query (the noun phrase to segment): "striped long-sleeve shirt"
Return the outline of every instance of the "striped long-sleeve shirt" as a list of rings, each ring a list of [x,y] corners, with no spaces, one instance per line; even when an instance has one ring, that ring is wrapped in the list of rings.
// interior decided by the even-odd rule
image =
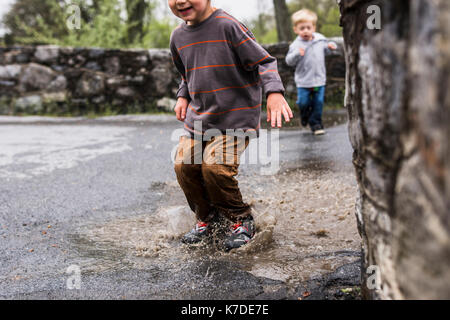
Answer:
[[[278,72],[276,59],[269,54],[263,47],[256,42],[253,34],[241,23],[221,9],[217,9],[210,17],[196,25],[182,24],[174,30],[171,37],[170,46],[173,60],[182,78],[177,97],[184,97],[188,99],[189,103],[184,124],[187,131],[194,134],[194,122],[201,121],[202,125],[202,133],[209,129],[217,129],[224,133],[229,129],[239,129],[259,132],[262,97],[262,90],[267,94],[274,92],[284,93],[284,88]]]

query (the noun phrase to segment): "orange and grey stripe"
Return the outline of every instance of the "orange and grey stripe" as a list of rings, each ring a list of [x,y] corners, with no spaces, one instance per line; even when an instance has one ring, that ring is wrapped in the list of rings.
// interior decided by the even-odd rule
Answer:
[[[187,69],[186,72],[190,72],[191,71],[203,69],[210,68],[228,67],[235,67],[239,65],[233,64],[223,64],[221,65],[209,65]]]
[[[278,73],[278,70],[272,69],[271,70],[267,70],[263,72],[258,73],[261,75],[262,75],[269,72],[273,72]]]
[[[259,81],[256,82],[251,84],[249,84],[242,86],[232,86],[220,88],[218,89],[202,91],[190,92],[191,95],[199,94],[210,93],[226,90],[233,89],[242,89],[258,85],[261,82]]]
[[[250,38],[250,37],[244,40],[239,43],[232,43],[231,41],[227,40],[209,40],[191,43],[183,46],[179,48],[177,48],[179,52],[180,51],[191,46],[203,44],[218,43],[227,43],[232,45],[235,47],[237,47],[246,42],[250,40],[255,40],[255,38]]]
[[[245,110],[257,109],[257,108],[261,107],[262,104],[259,104],[255,106],[247,107],[237,107],[227,110],[219,112],[199,112],[192,107],[192,102],[191,104],[190,102],[189,107],[192,111],[198,115],[218,115],[225,114],[231,112]]]
[[[253,63],[249,63],[248,66],[253,66],[265,60],[271,56],[268,54],[266,56],[259,60]]]
[[[187,47],[196,45],[200,44],[211,43],[223,43],[223,42],[232,44],[231,41],[227,40],[208,40],[204,41],[196,42],[178,48],[178,51],[180,51]]]
[[[228,16],[216,16],[216,18],[220,18],[227,19],[231,20],[237,23],[243,32],[245,33],[249,30],[245,28],[244,28],[241,23],[240,23],[235,19],[230,16],[226,17]]]
[[[244,33],[245,34],[247,34],[248,30],[247,28],[243,28],[245,27],[238,21],[232,17],[232,16],[225,12],[228,16],[216,16],[216,18],[228,19],[232,21],[233,21],[238,24],[240,28]],[[256,40],[255,38],[251,37],[248,36],[247,39],[244,40],[239,43],[234,45],[235,47],[239,46],[247,41],[252,40]]]
[[[246,42],[250,40],[255,40],[255,38],[248,37],[248,38],[233,46],[237,47]]]

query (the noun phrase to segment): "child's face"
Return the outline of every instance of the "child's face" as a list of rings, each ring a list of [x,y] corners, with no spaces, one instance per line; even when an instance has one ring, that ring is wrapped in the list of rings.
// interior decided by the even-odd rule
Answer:
[[[210,0],[168,0],[169,6],[174,14],[185,21],[190,25],[194,25],[199,23],[206,19],[213,12],[213,8],[211,6]]]
[[[301,22],[297,23],[294,27],[294,32],[298,35],[304,40],[308,41],[312,40],[313,36],[313,34],[316,30],[316,28],[312,21],[308,21],[306,22]]]

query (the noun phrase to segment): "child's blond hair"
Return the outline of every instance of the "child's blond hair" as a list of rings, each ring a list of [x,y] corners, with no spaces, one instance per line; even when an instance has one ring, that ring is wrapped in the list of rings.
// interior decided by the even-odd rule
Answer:
[[[318,17],[316,13],[310,10],[306,9],[303,9],[296,12],[292,15],[292,20],[293,26],[295,26],[299,23],[306,22],[312,22],[314,26],[316,26],[318,19]]]

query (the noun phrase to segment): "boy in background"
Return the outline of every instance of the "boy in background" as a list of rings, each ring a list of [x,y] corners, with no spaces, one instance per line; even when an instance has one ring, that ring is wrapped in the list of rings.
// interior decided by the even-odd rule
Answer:
[[[292,112],[284,97],[284,87],[278,73],[276,59],[257,43],[252,33],[245,26],[223,10],[212,7],[211,0],[167,0],[173,13],[185,22],[172,32],[170,47],[173,59],[182,79],[177,95],[177,102],[175,109],[177,119],[184,122],[184,126],[189,135],[180,138],[175,161],[176,176],[190,207],[195,213],[198,222],[194,228],[182,238],[183,243],[194,244],[200,242],[209,236],[217,225],[215,221],[219,212],[231,222],[230,232],[224,242],[225,250],[237,248],[249,242],[255,233],[255,228],[250,206],[244,203],[235,177],[238,173],[239,159],[249,143],[247,139],[244,143],[229,133],[239,131],[259,134],[262,97],[262,89],[267,97],[267,120],[273,127],[282,125],[282,115],[287,122],[293,117]],[[222,134],[205,139],[203,135],[211,129]],[[226,154],[226,159],[217,159],[217,155]],[[201,123],[201,129],[197,128],[195,124]],[[195,160],[200,152],[200,162]]]
[[[297,101],[300,111],[302,125],[307,127],[308,123],[314,135],[322,135],[325,133],[322,121],[322,115],[325,93],[326,77],[325,54],[332,50],[336,50],[337,46],[334,42],[330,42],[321,34],[316,32],[317,14],[307,9],[303,9],[293,14],[292,19],[294,31],[298,36],[290,46],[289,51],[286,57],[286,63],[290,66],[295,68],[295,81],[298,91]]]

